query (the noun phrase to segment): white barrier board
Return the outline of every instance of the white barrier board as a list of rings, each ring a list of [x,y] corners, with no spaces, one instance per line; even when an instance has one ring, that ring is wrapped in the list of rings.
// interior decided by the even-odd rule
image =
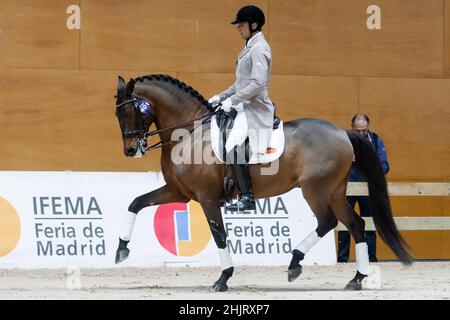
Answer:
[[[121,223],[129,205],[135,197],[153,190],[165,184],[161,173],[151,172],[146,173],[36,172],[16,172],[2,171],[0,175],[0,268],[66,267],[70,266],[89,267],[113,267]],[[289,265],[292,249],[316,227],[317,221],[301,194],[300,189],[295,189],[281,196],[258,200],[256,211],[240,213],[223,212],[224,223],[228,234],[228,242],[235,265]],[[186,204],[170,204],[145,208],[138,215],[129,247],[131,251],[130,257],[117,266],[150,266],[186,264],[198,266],[219,265],[218,253],[202,210],[198,203],[192,201]],[[304,264],[334,264],[336,260],[334,233],[330,232],[305,257]]]

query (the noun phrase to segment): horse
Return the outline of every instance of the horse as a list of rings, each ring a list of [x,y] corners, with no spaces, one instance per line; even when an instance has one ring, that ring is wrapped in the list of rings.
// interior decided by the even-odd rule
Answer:
[[[285,148],[278,160],[280,169],[272,175],[260,175],[263,164],[251,164],[250,168],[255,198],[265,198],[282,194],[296,187],[301,188],[304,197],[318,221],[317,228],[292,250],[292,257],[288,269],[288,282],[294,281],[302,272],[301,262],[306,254],[319,240],[336,227],[339,221],[345,225],[355,239],[357,273],[344,288],[350,290],[361,290],[361,281],[369,274],[369,266],[364,221],[346,201],[347,179],[353,160],[368,182],[369,196],[376,228],[382,239],[405,265],[412,264],[412,258],[408,252],[406,243],[398,231],[393,218],[385,176],[378,158],[371,144],[359,134],[347,131],[330,122],[320,119],[306,118],[285,122],[283,128],[285,136]],[[227,243],[227,237],[221,212],[224,194],[223,180],[227,169],[226,165],[217,162],[210,164],[172,163],[171,152],[180,144],[189,142],[190,153],[201,144],[202,150],[210,146],[210,121],[199,121],[203,130],[200,139],[194,139],[195,120],[210,118],[217,111],[196,90],[179,80],[167,75],[149,75],[132,79],[127,83],[119,75],[117,88],[115,113],[121,129],[124,155],[128,157],[140,156],[150,149],[161,147],[161,168],[166,184],[160,188],[135,198],[129,206],[127,216],[123,223],[116,255],[116,264],[127,258],[130,252],[127,247],[137,213],[145,207],[175,202],[187,203],[191,200],[199,202],[204,212],[211,232],[218,249],[221,267],[221,274],[208,290],[215,292],[228,290],[227,282],[233,274],[234,267]],[[171,140],[171,133],[177,128],[184,128],[188,134],[185,139]],[[160,143],[148,148],[146,142],[149,135],[159,135]],[[153,122],[157,129],[149,134],[148,129]],[[137,101],[144,102],[144,108],[138,107]]]

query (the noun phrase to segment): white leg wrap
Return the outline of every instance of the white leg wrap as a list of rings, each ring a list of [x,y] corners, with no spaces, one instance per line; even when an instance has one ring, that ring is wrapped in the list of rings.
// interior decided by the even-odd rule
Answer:
[[[368,275],[369,273],[369,264],[368,247],[366,242],[362,242],[355,245],[356,253],[356,259],[357,269],[360,273],[364,275]]]
[[[137,214],[131,212],[127,212],[124,217],[119,235],[120,239],[127,241],[130,241],[135,222],[137,215]]]
[[[313,246],[319,242],[321,238],[318,235],[316,231],[314,231],[305,238],[295,249],[296,249],[305,254],[310,251]]]
[[[224,248],[226,249],[218,249],[219,253],[219,256],[222,270],[229,269],[227,268],[233,267],[233,263],[231,257],[228,247]]]

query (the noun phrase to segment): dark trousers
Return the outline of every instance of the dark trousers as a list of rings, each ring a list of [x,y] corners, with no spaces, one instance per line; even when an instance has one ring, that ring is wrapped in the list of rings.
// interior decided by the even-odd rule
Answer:
[[[337,258],[338,262],[348,262],[349,257],[350,245],[350,233],[347,231],[338,231],[338,251]],[[347,200],[353,209],[356,203],[358,203],[360,210],[360,215],[363,217],[372,217],[372,212],[368,196],[348,196]],[[369,261],[372,262],[377,262],[376,253],[376,231],[366,231],[365,236],[368,247]]]

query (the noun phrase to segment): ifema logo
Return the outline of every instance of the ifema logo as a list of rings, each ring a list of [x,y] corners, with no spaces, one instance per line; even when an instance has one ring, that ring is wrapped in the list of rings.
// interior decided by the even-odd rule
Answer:
[[[0,197],[0,257],[6,256],[8,254],[13,251],[20,239],[21,230],[21,226],[19,217],[16,210],[14,208],[6,199]]]
[[[188,203],[172,203],[159,206],[154,217],[154,228],[156,236],[161,246],[171,253],[176,256],[193,256],[201,252],[206,246],[211,238],[211,234],[200,204],[196,202],[192,201]]]

